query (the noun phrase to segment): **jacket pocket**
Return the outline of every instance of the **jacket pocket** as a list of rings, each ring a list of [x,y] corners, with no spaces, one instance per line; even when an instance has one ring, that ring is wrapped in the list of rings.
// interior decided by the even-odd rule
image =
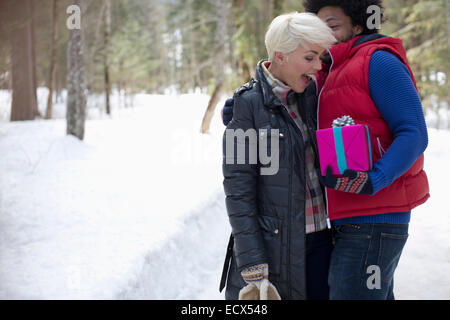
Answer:
[[[336,227],[335,228],[336,232],[336,236],[342,238],[364,239],[370,239],[371,237],[370,230],[369,232],[368,228],[364,228],[362,224],[343,224],[345,225],[340,225]]]
[[[409,236],[407,232],[407,225],[401,225],[398,229],[398,233],[395,234],[381,233],[380,239],[379,250],[379,254],[377,264],[381,270],[381,281],[387,285],[391,282],[401,254],[404,247]]]
[[[269,269],[269,273],[278,274],[280,273],[281,265],[281,253],[282,249],[281,232],[281,222],[278,218],[274,217],[266,216],[260,216],[259,221],[268,258]]]
[[[381,138],[378,136],[373,135],[370,139],[371,145],[373,163],[371,164],[375,165],[386,152],[386,148],[384,147],[383,146]]]

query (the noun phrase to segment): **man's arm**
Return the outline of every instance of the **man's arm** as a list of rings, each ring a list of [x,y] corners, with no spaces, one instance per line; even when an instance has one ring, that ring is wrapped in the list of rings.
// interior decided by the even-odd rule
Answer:
[[[372,98],[394,136],[394,141],[386,152],[369,173],[372,184],[374,194],[393,183],[393,181],[405,173],[424,152],[428,144],[428,135],[421,102],[410,75],[408,68],[394,55],[385,51],[377,51],[372,56],[369,69],[369,86]]]

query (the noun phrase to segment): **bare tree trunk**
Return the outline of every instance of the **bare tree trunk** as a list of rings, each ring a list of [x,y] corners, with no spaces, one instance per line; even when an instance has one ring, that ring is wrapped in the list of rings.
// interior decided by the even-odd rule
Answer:
[[[67,89],[68,93],[67,100],[67,112],[66,116],[67,120],[67,134],[75,136],[81,140],[84,140],[85,120],[86,107],[85,84],[83,58],[83,37],[81,29],[74,29],[69,31],[68,53],[68,70]],[[81,9],[83,2],[82,0],[74,0],[74,5],[78,5]]]
[[[53,101],[53,93],[55,80],[56,68],[56,62],[58,51],[58,35],[57,31],[58,9],[58,0],[53,0],[53,11],[52,32],[51,59],[49,80],[48,85],[49,94],[48,95],[46,112],[45,119],[52,119]]]
[[[263,29],[262,35],[264,36],[267,25],[272,19],[273,11],[274,13],[275,0],[265,0],[264,3],[262,10],[263,8],[263,16],[264,22],[261,26]]]
[[[229,19],[230,1],[228,0],[216,0],[215,2],[218,19],[216,33],[216,56],[215,63],[216,67],[215,82],[215,87],[202,121],[201,130],[202,134],[208,133],[213,115],[225,83],[224,67],[225,63],[225,46],[227,30],[227,19]]]
[[[117,87],[118,93],[118,104],[119,108],[125,108],[124,97],[124,87],[126,86],[126,82],[121,79],[123,78],[119,78],[117,82],[118,89]],[[123,74],[124,70],[124,66],[123,68],[124,63],[124,59],[122,58],[120,58],[119,63],[119,74]],[[124,84],[122,87],[122,83]]]
[[[236,39],[232,38],[234,37],[232,36],[236,34],[236,31],[234,25],[233,16],[230,12],[230,18],[228,22],[227,28],[228,38],[229,38],[228,45],[230,54],[229,57],[229,61],[231,68],[232,69],[234,73],[239,74],[239,69],[238,56],[236,53]]]
[[[188,88],[194,88],[199,85],[198,80],[198,75],[199,71],[197,67],[198,65],[196,54],[196,48],[194,42],[195,41],[194,32],[193,28],[192,28],[186,32],[188,32],[189,52],[190,57],[189,58],[189,72],[187,73],[188,79]],[[189,25],[194,25],[193,4],[194,6],[193,0],[189,0],[186,6],[187,13],[188,17]]]
[[[104,55],[104,41],[102,41],[102,36],[104,36],[104,25],[105,5],[105,1],[102,1],[101,5],[98,9],[97,14],[100,19],[88,19],[85,24],[85,28],[89,28],[89,30],[93,30],[93,40],[91,45],[87,45],[85,55],[88,57],[85,60],[86,65],[85,66],[88,71],[94,68],[98,62],[98,56],[99,52]],[[91,88],[95,87],[96,80],[93,72],[88,72],[86,75],[87,88]],[[101,60],[104,57],[100,57]]]
[[[30,3],[31,15],[30,13],[31,21],[31,34],[32,66],[33,78],[34,90],[33,90],[35,97],[36,103],[34,106],[34,113],[35,117],[42,117],[38,107],[37,93],[37,89],[38,83],[37,84],[36,55],[36,41],[35,32],[34,32],[36,28],[35,25],[35,2],[33,1],[29,1]]]
[[[245,5],[246,7],[246,0],[233,0],[233,19],[234,29],[239,30],[242,26],[242,22],[239,18],[242,13],[246,10]],[[237,55],[237,60],[239,71],[241,78],[244,83],[248,82],[251,78],[251,73],[248,61],[245,61],[245,58],[242,52]]]
[[[202,122],[201,133],[204,134],[209,132],[209,129],[212,118],[213,118],[215,109],[220,98],[220,96],[222,92],[224,84],[224,81],[220,81],[222,82],[217,83],[209,101],[207,109],[204,115],[203,121]]]
[[[242,54],[240,54],[239,57],[239,64],[242,76],[241,77],[245,83],[250,81],[251,77],[251,74],[249,65],[245,60]]]
[[[37,108],[36,91],[35,82],[34,61],[33,54],[32,19],[30,19],[32,13],[30,1],[26,0],[17,0],[15,1],[9,1],[10,18],[14,24],[11,35],[12,51],[11,59],[12,63],[12,84],[13,92],[10,121],[34,120]]]
[[[110,0],[104,0],[105,4],[104,17],[105,18],[104,23],[104,76],[106,108],[106,112],[109,116],[111,114],[110,101],[110,96],[111,86],[110,82],[109,61],[109,42],[111,26],[110,11],[111,6]]]
[[[450,45],[450,0],[445,1],[447,2],[447,33],[449,45]]]
[[[166,14],[164,4],[160,1],[155,1],[153,5],[152,12],[158,17],[155,21],[154,19],[149,19],[149,27],[154,30],[155,38],[155,46],[159,56],[159,68],[158,72],[159,78],[158,84],[156,89],[157,92],[162,94],[167,86],[169,82],[168,76],[169,72],[167,65],[167,45],[164,40],[164,34],[166,31]]]

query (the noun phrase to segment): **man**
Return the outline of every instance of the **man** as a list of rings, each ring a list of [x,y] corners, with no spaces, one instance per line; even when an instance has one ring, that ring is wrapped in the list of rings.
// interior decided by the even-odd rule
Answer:
[[[328,214],[335,232],[335,246],[332,254],[329,275],[330,299],[394,299],[393,288],[393,276],[408,236],[408,229],[412,209],[425,202],[429,197],[428,179],[423,169],[423,155],[428,143],[427,130],[420,100],[401,40],[377,34],[379,27],[368,23],[375,11],[367,8],[380,8],[380,21],[382,21],[381,0],[304,0],[303,4],[307,12],[317,14],[332,30],[339,43],[330,49],[330,62],[317,75],[317,82],[320,90],[318,108],[318,129],[330,128],[333,120],[348,114],[358,124],[369,125],[374,164],[370,172],[346,171],[343,177],[334,177],[329,168],[322,180],[326,188]],[[228,106],[224,111],[224,119],[231,110]]]

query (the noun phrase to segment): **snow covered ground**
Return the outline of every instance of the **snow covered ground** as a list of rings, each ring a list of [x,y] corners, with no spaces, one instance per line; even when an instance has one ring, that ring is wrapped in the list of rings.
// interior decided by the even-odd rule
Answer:
[[[0,299],[224,299],[218,290],[222,266],[230,229],[224,203],[221,167],[221,139],[224,128],[216,111],[210,135],[199,135],[200,122],[208,100],[207,95],[136,95],[134,109],[115,109],[111,118],[91,108],[84,143],[65,135],[65,123],[63,119],[14,123],[0,122]],[[396,298],[401,299],[450,299],[450,235],[450,209],[445,201],[448,196],[447,186],[450,176],[447,166],[450,159],[450,132],[430,129],[430,143],[426,153],[426,169],[430,179],[432,197],[425,205],[413,211],[409,238],[396,274]],[[58,118],[64,113],[61,106],[56,106]],[[4,103],[0,108],[0,115],[5,113]],[[7,99],[0,93],[0,103]]]
[[[222,125],[216,117],[210,135],[200,135],[199,130],[203,112],[209,97],[202,95],[178,96],[136,96],[136,108],[116,110],[112,119],[87,120],[85,142],[65,135],[65,120],[0,123],[0,298],[84,298],[113,299],[122,297],[145,298],[195,298],[198,279],[189,287],[184,281],[208,277],[217,267],[216,260],[222,258],[228,238],[229,228],[224,207],[221,182],[221,145]],[[180,288],[170,288],[175,281],[180,284]]]

